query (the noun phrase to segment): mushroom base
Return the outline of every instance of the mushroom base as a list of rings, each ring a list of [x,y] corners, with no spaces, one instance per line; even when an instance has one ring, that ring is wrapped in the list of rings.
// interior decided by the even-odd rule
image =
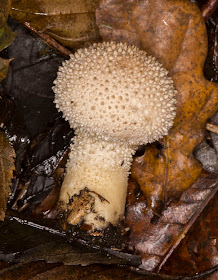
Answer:
[[[121,144],[107,142],[98,140],[96,141],[91,138],[76,136],[67,166],[67,170],[61,190],[60,197],[60,204],[63,210],[67,210],[69,213],[67,220],[69,224],[75,225],[83,222],[91,226],[92,230],[105,228],[110,224],[116,226],[124,217],[126,197],[129,169],[131,164],[132,156],[134,149]]]

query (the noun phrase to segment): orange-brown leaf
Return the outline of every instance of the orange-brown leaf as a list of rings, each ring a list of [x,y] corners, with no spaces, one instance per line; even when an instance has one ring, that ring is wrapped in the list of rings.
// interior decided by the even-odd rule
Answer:
[[[47,1],[39,0],[35,1],[21,0],[15,0],[12,4],[12,16],[22,23],[27,22],[40,33],[44,33],[52,37],[66,46],[73,48],[81,47],[86,42],[93,42],[99,38],[99,33],[95,21],[95,11],[98,1],[84,0],[74,1],[60,0],[45,0]]]
[[[172,200],[177,200],[183,191],[190,187],[196,181],[202,170],[200,162],[193,157],[193,150],[203,139],[207,119],[216,112],[218,104],[218,89],[215,84],[206,80],[202,74],[204,62],[207,54],[207,39],[206,30],[203,18],[196,4],[186,0],[178,1],[172,0],[130,1],[132,0],[119,1],[102,0],[96,14],[100,33],[104,40],[124,41],[138,46],[158,59],[169,72],[173,79],[178,93],[177,102],[178,106],[177,115],[169,135],[161,140],[162,149],[158,148],[155,144],[147,146],[145,154],[135,159],[132,168],[132,175],[146,195],[148,204],[159,215],[164,205]]]
[[[174,125],[168,136],[160,140],[160,144],[155,143],[146,146],[145,154],[134,159],[131,172],[133,180],[129,184],[130,194],[128,198],[126,226],[130,227],[130,247],[140,252],[143,261],[142,268],[149,270],[160,270],[163,265],[185,235],[194,221],[208,202],[212,193],[207,193],[207,182],[202,180],[198,191],[199,182],[195,183],[202,171],[202,167],[199,161],[194,158],[193,150],[203,139],[207,120],[216,112],[218,104],[218,89],[215,84],[206,80],[203,75],[203,67],[207,52],[207,39],[206,30],[203,18],[197,5],[187,0],[166,0],[136,1],[102,0],[96,14],[98,26],[103,39],[109,41],[125,42],[136,45],[158,59],[169,72],[178,91],[177,102],[178,107]],[[143,192],[136,200],[135,195],[138,185]],[[177,202],[182,194],[183,201]],[[190,201],[185,202],[185,195]]]
[[[11,60],[9,59],[4,59],[0,57],[0,81],[2,81],[5,77],[7,75],[8,71],[9,64]]]
[[[7,19],[11,9],[11,0],[1,0],[0,7],[0,51],[4,49],[10,45],[16,36],[17,35],[13,32],[11,30],[8,26],[7,23]],[[0,57],[0,81],[2,81],[5,77],[7,75],[9,64],[11,60],[8,59],[4,59]]]

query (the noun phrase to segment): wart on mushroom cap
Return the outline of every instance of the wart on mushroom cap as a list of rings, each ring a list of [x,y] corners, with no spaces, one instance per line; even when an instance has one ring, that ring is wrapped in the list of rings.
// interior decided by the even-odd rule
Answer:
[[[154,57],[147,56],[145,52],[134,46],[129,46],[124,43],[105,42],[99,44],[95,44],[87,49],[81,49],[60,67],[54,88],[56,107],[63,112],[63,116],[68,120],[72,128],[76,129],[76,136],[73,140],[65,178],[61,190],[60,199],[62,208],[72,211],[67,221],[72,224],[76,224],[82,221],[91,225],[93,229],[104,228],[110,224],[117,225],[124,215],[128,176],[133,155],[138,145],[150,143],[167,134],[172,125],[176,112],[176,91],[173,86],[173,82],[168,73]],[[86,190],[92,198],[92,203],[83,205],[83,211],[75,213],[75,198]]]

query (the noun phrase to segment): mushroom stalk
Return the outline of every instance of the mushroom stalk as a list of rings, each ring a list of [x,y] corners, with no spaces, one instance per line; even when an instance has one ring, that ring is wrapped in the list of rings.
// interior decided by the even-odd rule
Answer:
[[[71,210],[71,213],[68,217],[68,223],[75,225],[82,221],[96,229],[104,228],[110,224],[117,226],[118,222],[123,219],[124,215],[128,177],[132,159],[132,155],[135,151],[133,147],[124,143],[106,141],[84,134],[77,130],[77,135],[74,139],[74,144],[72,145],[67,166],[67,170],[61,190],[60,201],[63,208]],[[85,200],[87,195],[88,201]],[[80,202],[78,205],[78,198]]]

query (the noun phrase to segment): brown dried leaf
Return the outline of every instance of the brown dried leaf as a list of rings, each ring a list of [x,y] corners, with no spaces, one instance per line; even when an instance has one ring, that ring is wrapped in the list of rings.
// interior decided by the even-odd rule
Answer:
[[[165,203],[179,198],[183,191],[190,187],[196,181],[202,170],[202,166],[193,156],[193,148],[203,140],[206,121],[210,117],[216,112],[218,103],[218,89],[215,84],[206,80],[203,75],[202,71],[207,51],[207,38],[205,25],[201,14],[197,6],[189,1],[171,1],[167,0],[135,1],[128,0],[124,1],[118,1],[102,0],[97,11],[97,23],[99,27],[101,36],[106,40],[124,41],[138,46],[144,50],[150,55],[155,56],[163,65],[168,70],[174,81],[175,86],[178,91],[177,103],[178,105],[177,115],[169,135],[161,140],[162,149],[159,149],[155,144],[147,146],[146,153],[142,157],[138,157],[134,160],[132,168],[132,175],[146,195],[148,204],[157,214],[161,213]]]
[[[11,6],[11,1],[9,0],[1,0],[0,7],[0,51],[9,46],[15,38],[16,34],[10,30],[10,29],[7,25],[7,19],[10,12]],[[7,75],[9,64],[11,60],[4,59],[0,57],[0,81],[2,81],[5,77]]]
[[[159,271],[163,266],[172,253],[179,244],[202,211],[215,194],[218,188],[218,176],[214,175],[207,175],[209,176],[199,178],[192,186],[189,190],[185,191],[181,197],[180,201],[172,203],[167,209],[162,212],[162,217],[158,218],[146,206],[146,204],[142,197],[138,201],[134,198],[135,186],[130,184],[129,199],[133,202],[127,208],[127,225],[130,229],[130,247],[131,247],[141,253],[142,259],[142,263],[141,268],[151,271],[155,270]]]
[[[4,59],[0,57],[0,81],[2,81],[6,76],[8,72],[8,70],[9,64],[11,60],[9,59]]]
[[[168,274],[173,272],[174,275],[184,275],[186,274],[193,275],[193,274],[208,270],[213,267],[217,264],[217,244],[216,240],[218,235],[218,230],[216,226],[218,219],[217,214],[217,210],[216,206],[218,201],[218,197],[216,194],[207,206],[202,213],[178,247],[173,253],[163,268],[162,272]]]
[[[99,0],[91,1],[93,0],[76,0],[72,1],[62,0],[48,0],[44,1],[40,0],[34,1],[36,0],[27,1],[29,0],[14,0],[12,4],[12,16],[20,22],[23,23],[27,22],[40,33],[44,33],[52,37],[66,46],[73,48],[81,47],[86,42],[96,41],[99,37],[99,33],[95,21],[95,10]]]
[[[9,143],[7,139],[5,134],[1,131],[0,132],[0,221],[4,220],[7,202],[8,200],[10,189],[10,184],[11,180],[13,177],[13,170],[15,169],[14,162],[15,154],[14,150]]]
[[[19,280],[29,279],[34,280],[45,280],[52,279],[67,280],[65,279],[74,280],[94,280],[98,279],[105,280],[118,280],[122,279],[141,280],[162,280],[163,278],[156,276],[142,276],[138,275],[130,270],[129,268],[123,267],[92,265],[86,267],[80,266],[74,266],[68,265],[66,266],[58,264],[53,265],[40,262],[36,262],[20,266],[22,265],[16,265],[6,268],[2,270],[1,279],[14,280],[14,279]]]
[[[0,50],[1,50],[9,46],[14,39],[16,35],[7,25],[7,20],[11,10],[11,0],[1,0],[0,11]]]

